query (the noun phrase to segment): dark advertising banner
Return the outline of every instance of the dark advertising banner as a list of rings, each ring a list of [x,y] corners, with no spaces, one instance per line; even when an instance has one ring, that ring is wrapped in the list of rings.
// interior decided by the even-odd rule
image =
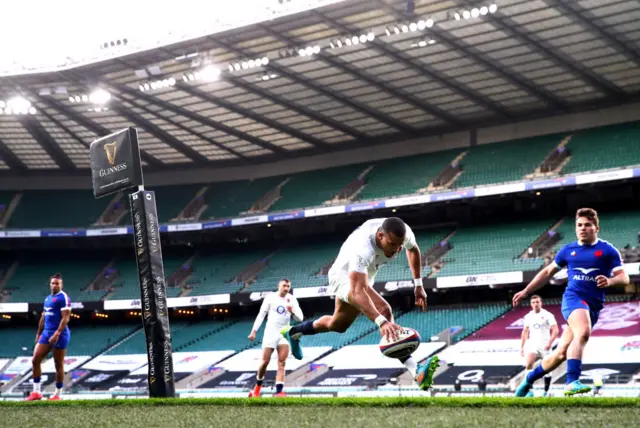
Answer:
[[[341,369],[331,370],[312,380],[305,384],[305,386],[330,387],[370,386],[375,385],[384,385],[392,378],[396,377],[402,374],[406,370],[403,368],[397,368],[377,369],[373,368],[371,369]]]
[[[123,130],[98,139],[91,143],[90,148],[91,165],[94,196],[98,198],[130,188],[136,187],[142,184],[142,174],[137,132],[135,128],[130,127]]]
[[[130,201],[134,232],[134,241],[141,291],[141,300],[143,323],[147,345],[148,363],[148,377],[150,397],[175,397],[175,383],[173,373],[172,348],[166,297],[166,288],[161,249],[158,219],[154,193],[149,191],[139,191],[130,195]]]
[[[524,366],[484,366],[480,364],[476,366],[453,366],[438,376],[434,380],[434,384],[439,385],[452,385],[458,380],[462,385],[477,384],[483,379],[488,384],[495,384],[506,383],[512,377],[522,370]]]

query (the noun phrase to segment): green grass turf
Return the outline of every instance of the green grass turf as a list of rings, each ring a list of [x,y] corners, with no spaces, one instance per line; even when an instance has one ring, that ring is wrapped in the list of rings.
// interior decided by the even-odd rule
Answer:
[[[640,400],[619,398],[573,398],[517,399],[497,397],[477,398],[291,398],[282,399],[266,398],[257,400],[239,399],[115,400],[98,400],[26,403],[22,402],[0,402],[1,427],[125,427],[129,428],[218,426],[227,428],[239,426],[246,427],[363,427],[367,428],[421,426],[438,427],[488,426],[492,427],[515,426],[587,426],[591,427],[608,426],[637,426],[637,419],[640,412]]]

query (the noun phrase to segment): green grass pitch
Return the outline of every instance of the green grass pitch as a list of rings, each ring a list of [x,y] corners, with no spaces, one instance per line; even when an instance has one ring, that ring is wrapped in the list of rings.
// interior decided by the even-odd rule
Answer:
[[[557,398],[523,399],[496,397],[450,398],[291,398],[235,399],[155,399],[42,402],[0,402],[0,416],[2,428],[43,427],[125,427],[129,428],[172,427],[241,427],[245,428],[256,427],[364,427],[368,428],[387,427],[491,427],[516,426],[539,427],[569,426],[604,427],[637,427],[640,414],[640,399],[616,398]]]

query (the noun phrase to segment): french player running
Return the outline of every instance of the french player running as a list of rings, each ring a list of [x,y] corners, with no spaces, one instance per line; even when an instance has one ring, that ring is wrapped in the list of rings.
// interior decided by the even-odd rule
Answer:
[[[278,366],[276,377],[276,396],[285,396],[283,390],[285,374],[285,366],[289,353],[289,343],[281,336],[280,331],[284,326],[289,326],[291,317],[300,323],[303,319],[303,313],[295,297],[289,293],[291,288],[291,282],[287,279],[281,279],[278,284],[278,291],[267,295],[264,299],[249,336],[249,341],[254,341],[258,331],[266,315],[267,321],[262,342],[263,353],[261,362],[258,368],[255,388],[250,392],[249,397],[259,397],[266,370],[274,350],[277,350]]]
[[[526,370],[529,372],[533,369],[535,362],[539,359],[543,359],[549,355],[552,346],[559,333],[558,325],[554,315],[550,312],[542,308],[542,298],[536,294],[530,297],[530,304],[532,309],[524,318],[524,326],[521,338],[521,355],[524,357]],[[550,387],[552,378],[551,373],[547,373],[544,377],[544,392],[543,396],[547,397]],[[534,396],[530,390],[529,396]]]
[[[567,382],[564,394],[568,396],[590,392],[591,388],[581,383],[580,379],[583,351],[604,304],[606,287],[629,284],[629,277],[622,267],[622,259],[618,250],[608,242],[598,238],[599,229],[599,219],[596,211],[590,208],[582,208],[577,211],[575,220],[577,241],[566,245],[556,254],[555,261],[540,271],[524,290],[515,294],[513,298],[513,306],[517,305],[530,294],[547,283],[552,276],[562,268],[566,267],[568,272],[568,284],[563,296],[562,313],[568,324],[562,335],[560,343],[553,354],[546,358],[530,372],[516,390],[516,396],[523,397],[527,395],[536,380],[550,373],[567,359]]]
[[[41,393],[41,362],[52,349],[56,373],[56,387],[55,394],[48,400],[60,400],[64,377],[64,360],[70,339],[70,331],[68,327],[71,311],[71,301],[67,294],[62,290],[63,282],[61,275],[57,273],[50,278],[50,284],[51,294],[46,298],[36,337],[36,342],[32,362],[32,370],[33,390],[26,400],[28,401],[41,400],[43,397]]]
[[[396,339],[399,326],[394,323],[391,307],[372,287],[379,268],[390,261],[396,254],[405,249],[414,280],[416,305],[426,311],[426,294],[422,284],[422,276],[421,255],[412,230],[398,217],[370,219],[352,233],[343,244],[337,257],[328,274],[330,292],[335,295],[335,314],[281,329],[282,334],[290,343],[293,356],[302,360],[301,337],[330,331],[344,333],[361,312],[379,326],[381,335],[388,339]],[[410,372],[421,389],[426,390],[433,384],[433,375],[439,364],[437,356],[433,356],[423,364],[418,366],[411,356],[400,360]]]

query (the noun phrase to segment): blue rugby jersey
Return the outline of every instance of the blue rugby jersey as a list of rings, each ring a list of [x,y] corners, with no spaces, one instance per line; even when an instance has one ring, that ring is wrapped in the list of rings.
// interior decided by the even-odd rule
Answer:
[[[55,294],[51,294],[44,300],[44,331],[53,331],[57,330],[62,319],[62,309],[71,309],[71,301],[67,294],[63,291],[61,291]],[[68,325],[65,330],[68,330]]]
[[[561,268],[567,267],[568,283],[565,292],[572,292],[583,298],[592,304],[603,305],[605,297],[605,288],[597,288],[596,277],[600,275],[611,277],[615,271],[622,269],[622,259],[619,251],[607,241],[597,239],[593,245],[581,244],[577,241],[566,245],[557,253],[554,261],[557,266]]]

